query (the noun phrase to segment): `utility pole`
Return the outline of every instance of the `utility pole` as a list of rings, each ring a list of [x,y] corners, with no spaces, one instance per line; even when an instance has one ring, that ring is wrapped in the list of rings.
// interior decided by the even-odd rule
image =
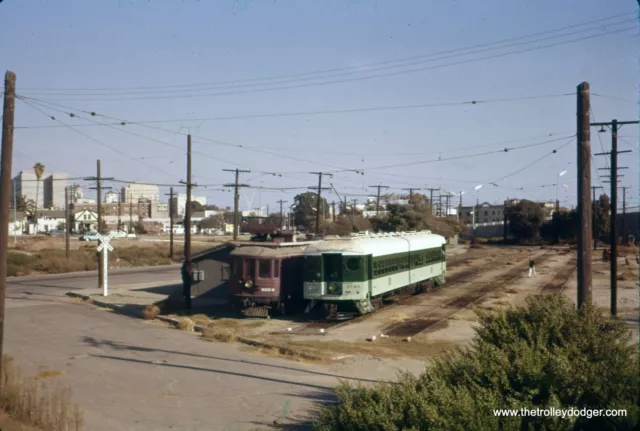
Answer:
[[[7,227],[9,223],[9,198],[11,190],[11,177],[13,145],[15,102],[15,85],[16,77],[15,73],[7,71],[5,75],[5,82],[3,116],[2,143],[0,167],[1,165],[0,178],[0,202],[0,225],[4,230],[4,234],[0,238],[0,358],[2,358],[3,350],[4,320],[5,308],[5,299],[7,284],[8,254]],[[2,362],[0,359],[0,375],[2,375]]]
[[[283,203],[287,203],[289,201],[282,200],[278,200],[277,202],[280,206],[280,229],[284,228],[283,227]]]
[[[119,231],[122,230],[122,224],[121,220],[122,212],[122,202],[121,191],[118,191],[118,229]]]
[[[68,261],[70,254],[70,237],[69,233],[70,229],[69,204],[69,187],[65,187],[65,256]]]
[[[133,233],[133,197],[130,193],[129,198],[129,208],[130,216],[129,233]]]
[[[239,173],[247,173],[251,172],[247,170],[231,169],[223,169],[223,171],[235,173],[235,184],[225,184],[224,187],[234,187],[234,225],[233,240],[236,241],[238,236],[239,224],[239,188],[244,187],[250,187],[245,184],[239,184]]]
[[[591,123],[590,126],[600,126],[603,132],[605,126],[610,128],[612,135],[612,142],[611,151],[607,153],[600,153],[595,155],[610,155],[611,161],[611,172],[610,176],[611,190],[611,197],[610,236],[611,250],[610,269],[611,299],[611,315],[617,316],[617,244],[618,240],[617,231],[617,206],[618,170],[624,168],[618,168],[618,154],[631,152],[630,150],[622,151],[618,151],[617,141],[619,128],[625,124],[638,124],[638,121],[619,122],[614,118],[610,123]]]
[[[427,188],[425,189],[430,191],[429,207],[430,211],[430,212],[433,216],[433,193],[434,191],[438,191],[441,189],[437,188]]]
[[[352,199],[352,206],[351,210],[352,214],[352,217],[355,217],[355,213],[357,205],[358,200],[356,199]]]
[[[17,216],[17,198],[16,194],[15,181],[12,181],[13,193],[13,210],[14,218],[13,216],[14,224],[13,222],[14,244],[18,243],[17,242],[17,234],[16,230]]]
[[[309,189],[317,191],[317,195],[316,214],[317,212],[315,231],[316,238],[320,237],[319,236],[319,232],[320,222],[321,217],[324,217],[324,213],[321,214],[321,190],[331,190],[331,188],[322,188],[322,180],[323,174],[330,177],[334,176],[332,174],[319,172],[311,172],[312,175],[318,175],[319,179],[318,186],[316,187],[309,187]]]
[[[626,221],[626,189],[629,187],[622,187],[623,191],[623,208],[622,229],[622,233],[623,239],[626,243],[627,236]]]
[[[173,202],[174,196],[173,187],[170,188],[170,193],[166,193],[164,194],[170,196],[169,204],[170,226],[170,247],[169,258],[171,259],[173,258],[174,250],[174,207]]]
[[[101,204],[102,198],[102,191],[104,190],[111,189],[111,187],[102,187],[102,181],[111,180],[115,178],[103,178],[101,175],[101,165],[100,160],[97,160],[97,176],[85,178],[85,181],[96,181],[96,187],[91,187],[89,188],[97,190],[97,230],[98,234],[102,234],[102,208]],[[103,290],[104,277],[103,276],[105,270],[104,265],[103,255],[106,251],[103,249],[98,252],[99,257],[98,261],[98,275],[99,281],[98,286],[100,290]]]
[[[390,187],[388,186],[382,185],[379,185],[375,186],[368,186],[372,188],[377,188],[376,208],[376,216],[380,215],[379,214],[379,210],[380,194],[382,188],[387,189]]]
[[[450,195],[445,195],[445,202],[446,200],[445,207],[445,217],[448,217],[449,215],[449,211]]]
[[[192,188],[194,185],[192,182],[192,165],[191,161],[192,151],[191,135],[188,133],[187,140],[187,177],[186,182],[180,181],[181,184],[185,184],[187,193],[184,225],[185,229],[184,246],[184,260],[185,284],[184,289],[185,307],[190,310],[191,306],[191,287],[193,276],[191,257],[191,208]]]
[[[591,197],[589,193],[591,186],[591,157],[590,134],[590,88],[588,82],[582,82],[577,88],[577,127],[578,209],[580,224],[577,261],[577,306],[579,310],[583,305],[592,303],[591,238]]]
[[[508,196],[507,198],[508,199],[504,201],[503,212],[503,241],[505,242],[507,241],[508,231],[508,225],[507,220],[508,222],[507,211],[509,200]]]
[[[458,219],[459,223],[462,219],[462,214],[461,216],[462,208],[462,197],[463,193],[462,190],[459,194],[459,202],[458,217]]]
[[[336,222],[336,218],[335,205],[335,201],[332,201],[331,205],[332,209],[332,219],[334,223]]]
[[[408,190],[409,192],[409,204],[413,204],[413,191],[416,190],[422,190],[419,188],[405,188],[401,190]]]
[[[596,189],[598,189],[603,188],[600,186],[593,186],[591,187],[592,191],[592,225],[593,247],[594,252],[597,248],[597,244],[596,219],[595,209],[596,203],[596,198],[595,193]]]

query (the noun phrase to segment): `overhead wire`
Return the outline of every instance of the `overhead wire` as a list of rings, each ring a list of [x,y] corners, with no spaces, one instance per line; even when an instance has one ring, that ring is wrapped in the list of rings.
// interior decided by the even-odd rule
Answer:
[[[634,29],[636,27],[629,27],[623,29],[550,44],[504,53],[439,65],[385,73],[369,76],[313,83],[267,88],[204,94],[202,93],[187,95],[144,97],[133,97],[121,98],[118,100],[133,100],[179,98],[209,97],[220,95],[237,94],[316,86],[336,83],[362,80],[408,73],[442,67],[500,57],[531,51],[604,36]],[[503,46],[480,49],[469,53],[451,54],[454,50],[443,51],[443,54],[449,54],[435,59],[428,58],[396,65],[387,65],[364,71],[352,71],[335,74],[329,77],[368,73],[394,68],[412,66],[418,64],[478,53],[515,46],[530,44],[586,32],[588,31],[603,30],[611,26],[630,23],[631,19],[613,23],[611,23],[595,28],[570,32],[565,34],[546,37],[536,40],[510,43]],[[326,77],[308,77],[296,79],[289,79],[288,82],[296,82],[322,79]],[[154,91],[158,93],[196,91],[183,88],[179,90],[168,90]],[[266,84],[253,83],[255,84],[242,84],[229,86],[226,88],[253,86]],[[147,94],[150,92],[129,92],[128,94]],[[82,94],[70,94],[72,97],[86,96]],[[59,93],[53,96],[65,96],[69,94]],[[111,94],[117,96],[128,95],[125,93]],[[208,88],[198,88],[197,91],[204,91]],[[89,99],[93,100],[115,100],[113,99]],[[108,92],[98,96],[109,96]],[[511,40],[519,40],[528,36],[517,38]],[[66,99],[70,101],[79,99]]]
[[[575,140],[575,136],[570,139],[570,140],[559,147],[546,154],[530,163],[490,183],[496,183],[504,180],[518,174],[534,165],[547,158],[555,154],[560,150],[571,143]]]

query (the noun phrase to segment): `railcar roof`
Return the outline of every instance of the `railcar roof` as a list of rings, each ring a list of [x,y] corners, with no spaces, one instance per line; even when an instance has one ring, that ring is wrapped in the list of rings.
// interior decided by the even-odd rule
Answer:
[[[274,247],[252,246],[242,246],[235,249],[229,254],[232,256],[243,257],[260,258],[271,259],[291,257],[300,256],[304,256],[305,245],[299,246],[295,247],[294,246],[286,247]]]
[[[306,246],[305,255],[314,255],[333,252],[353,254],[358,254],[378,256],[400,253],[405,253],[412,250],[419,250],[440,247],[446,243],[446,239],[442,236],[434,234],[430,232],[420,232],[420,233],[377,235],[358,236],[347,238],[335,239],[322,241]]]

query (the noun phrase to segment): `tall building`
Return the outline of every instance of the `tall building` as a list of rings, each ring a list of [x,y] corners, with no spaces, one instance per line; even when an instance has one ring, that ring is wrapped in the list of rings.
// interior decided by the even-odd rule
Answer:
[[[183,216],[185,215],[187,195],[180,193],[173,197],[170,203],[175,215]],[[203,207],[207,205],[207,198],[205,197],[192,196],[192,201],[200,203]]]
[[[122,202],[127,203],[131,201],[136,202],[141,198],[146,199],[152,202],[159,202],[159,190],[158,186],[154,185],[137,182],[134,182],[122,188],[121,198]]]
[[[64,204],[65,194],[65,188],[68,184],[68,174],[64,173],[54,173],[45,178],[43,182],[44,184],[43,190],[44,194],[44,208],[64,209],[65,203]]]
[[[119,193],[114,191],[110,191],[106,193],[105,198],[105,203],[109,204],[114,203],[118,203],[120,199],[119,198]]]
[[[13,199],[13,189],[15,188],[16,196],[23,196],[28,200],[35,202],[37,201],[38,208],[46,208],[48,204],[53,203],[54,206],[60,205],[64,206],[64,188],[67,184],[68,175],[60,173],[51,175],[48,177],[40,179],[40,184],[38,184],[38,179],[33,171],[22,171],[13,178],[13,186],[11,191]],[[50,186],[48,190],[49,194],[49,201],[45,197],[47,190],[47,180],[49,180]]]

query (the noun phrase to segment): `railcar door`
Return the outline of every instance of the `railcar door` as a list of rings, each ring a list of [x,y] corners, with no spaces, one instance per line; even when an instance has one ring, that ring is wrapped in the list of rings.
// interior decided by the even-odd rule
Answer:
[[[342,272],[342,254],[338,253],[328,253],[323,255],[323,262],[324,280],[326,283],[327,289],[327,293],[331,294],[332,292],[329,291],[331,285],[336,289],[341,290]]]

